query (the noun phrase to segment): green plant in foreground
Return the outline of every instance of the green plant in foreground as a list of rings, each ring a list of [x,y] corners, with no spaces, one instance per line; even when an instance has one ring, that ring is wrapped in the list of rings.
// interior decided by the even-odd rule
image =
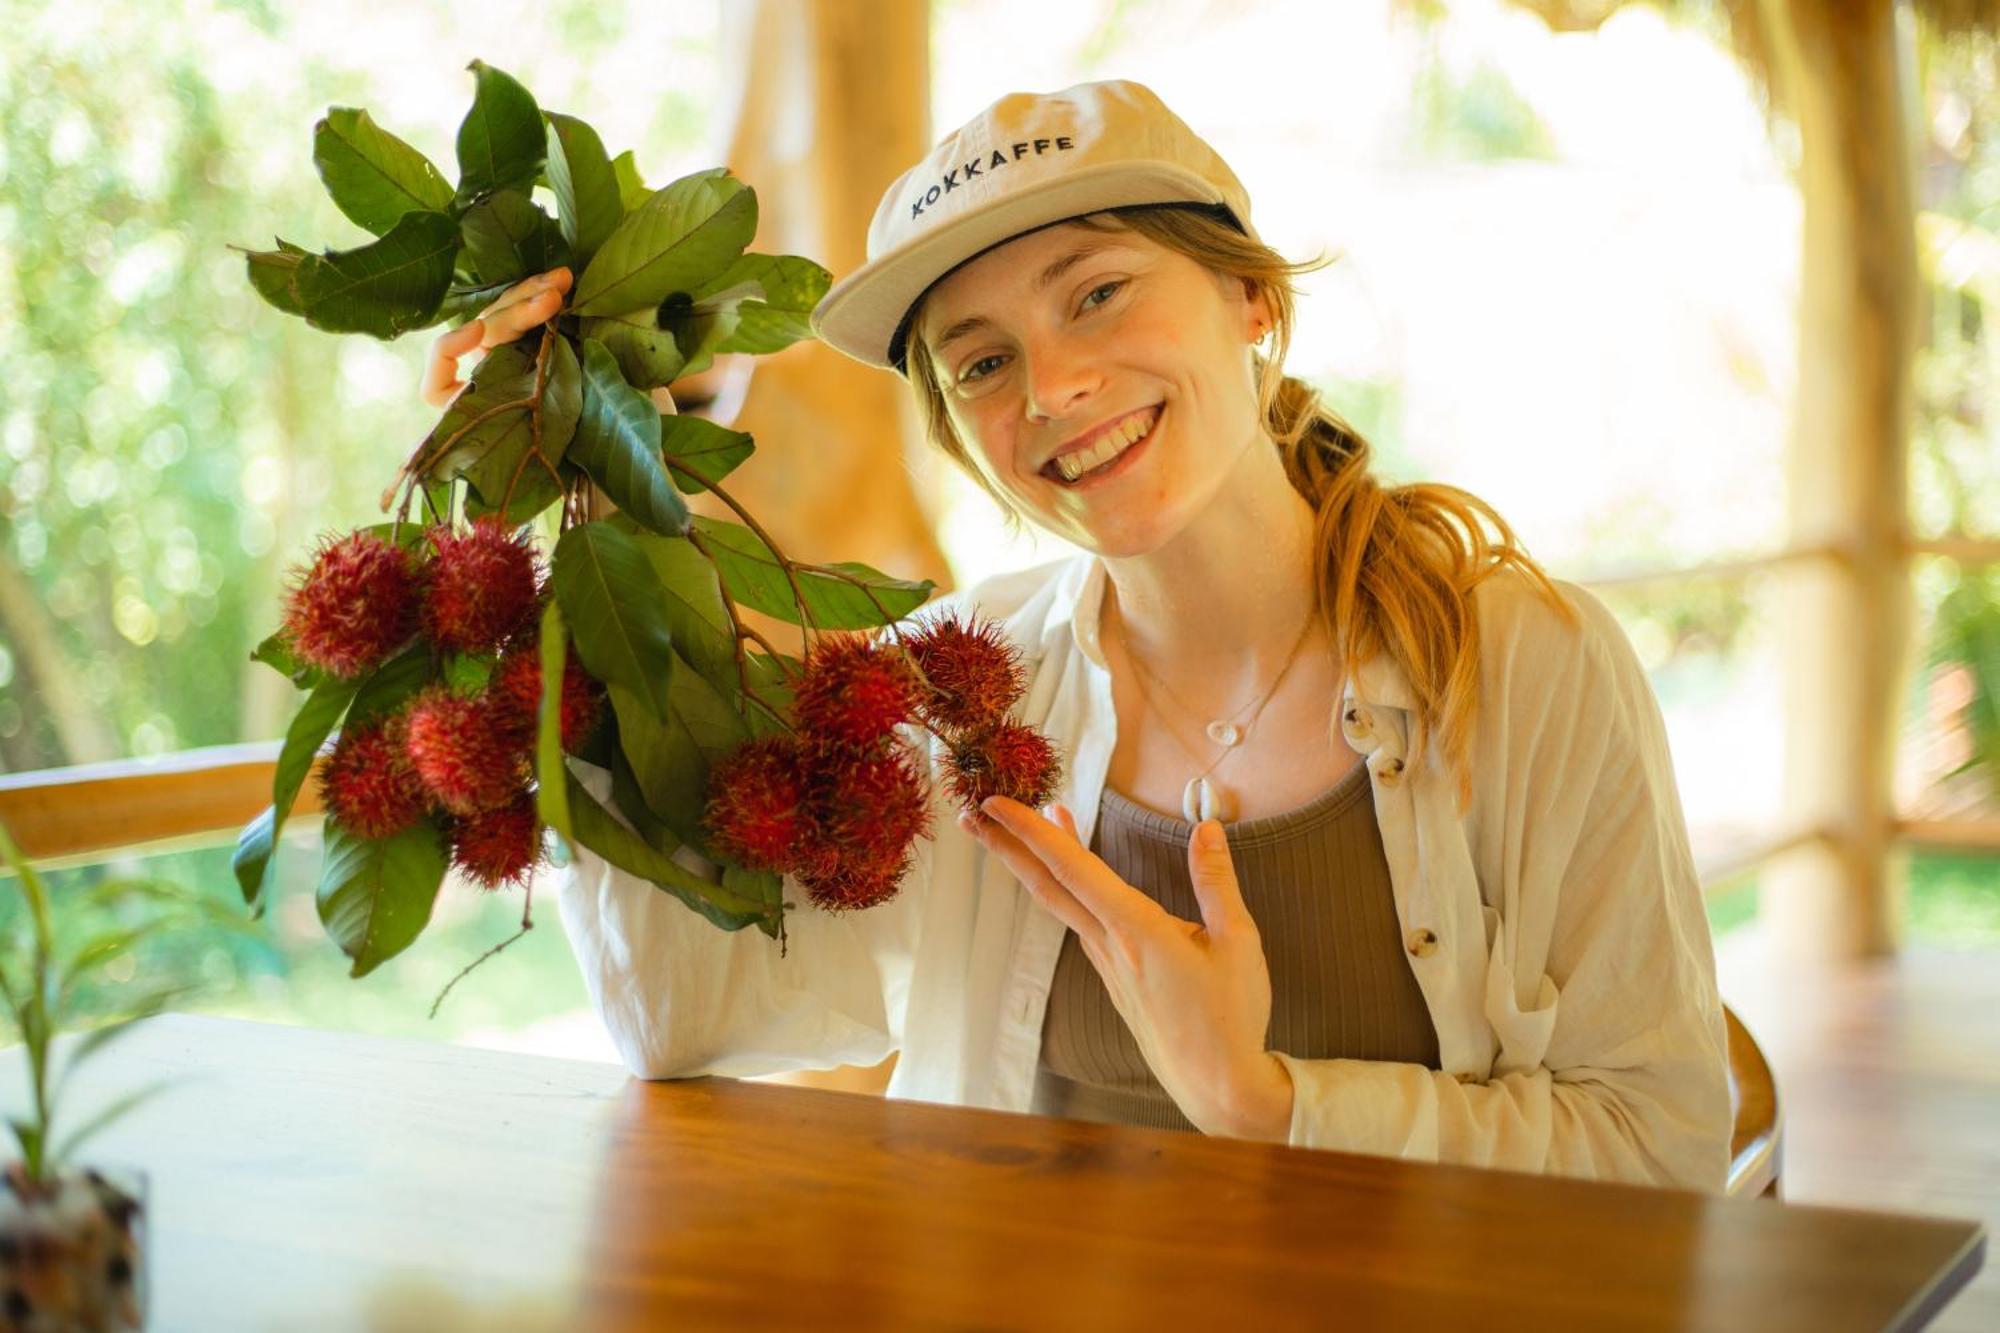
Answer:
[[[58,916],[44,881],[29,863],[4,825],[0,823],[0,858],[12,873],[25,906],[26,930],[17,916],[7,932],[0,958],[0,997],[23,1044],[27,1059],[31,1104],[25,1113],[7,1117],[20,1149],[19,1173],[32,1188],[52,1180],[85,1141],[173,1081],[161,1079],[121,1096],[57,1140],[52,1135],[62,1097],[76,1068],[145,1019],[159,1014],[197,987],[179,983],[140,983],[137,994],[106,1006],[91,1003],[90,987],[101,983],[106,966],[162,934],[185,928],[196,920],[256,933],[240,915],[193,892],[154,880],[114,879],[79,891]],[[164,909],[138,924],[101,928],[72,944],[64,938],[63,922],[97,920],[101,909],[140,899]],[[55,1038],[83,1024],[100,1006],[111,1009],[111,1018],[77,1035],[59,1072],[51,1066]]]

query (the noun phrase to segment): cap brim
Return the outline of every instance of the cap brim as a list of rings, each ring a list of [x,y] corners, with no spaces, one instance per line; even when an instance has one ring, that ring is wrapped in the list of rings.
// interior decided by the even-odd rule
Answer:
[[[891,356],[891,343],[906,313],[932,284],[964,263],[999,244],[1041,226],[1114,207],[1174,203],[1223,204],[1214,187],[1192,171],[1168,163],[1124,161],[1080,169],[1022,189],[1010,191],[874,259],[832,286],[808,318],[815,335],[850,357],[876,367],[901,371]]]

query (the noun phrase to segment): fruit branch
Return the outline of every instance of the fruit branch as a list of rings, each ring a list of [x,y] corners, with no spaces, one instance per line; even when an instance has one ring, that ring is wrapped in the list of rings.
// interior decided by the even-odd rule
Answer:
[[[669,456],[664,455],[669,466],[703,485],[735,513],[763,544],[779,565],[792,591],[801,630],[801,659],[809,653],[808,628],[812,623],[801,586],[795,572],[799,565],[785,555],[771,536],[753,516],[714,480],[700,477]]]
[[[551,323],[544,326],[543,334],[537,353],[534,385],[531,397],[532,405],[529,412],[530,430],[530,448],[517,463],[498,508],[503,521],[510,510],[515,492],[531,458],[542,463],[560,487],[561,477],[542,451],[543,403],[548,370],[548,357],[552,339],[557,336]]]
[[[434,1019],[446,996],[455,985],[474,969],[526,934],[534,926],[531,918],[532,900],[532,881],[524,887],[524,911],[519,931],[483,953],[464,968],[444,987],[435,1000],[428,1016]]]

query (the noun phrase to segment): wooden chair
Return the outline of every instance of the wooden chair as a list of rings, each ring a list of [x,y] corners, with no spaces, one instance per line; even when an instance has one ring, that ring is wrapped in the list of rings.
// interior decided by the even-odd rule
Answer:
[[[1734,1011],[1725,1006],[1729,1061],[1729,1083],[1734,1125],[1727,1193],[1732,1196],[1758,1196],[1778,1198],[1782,1140],[1782,1116],[1774,1075],[1760,1048]]]

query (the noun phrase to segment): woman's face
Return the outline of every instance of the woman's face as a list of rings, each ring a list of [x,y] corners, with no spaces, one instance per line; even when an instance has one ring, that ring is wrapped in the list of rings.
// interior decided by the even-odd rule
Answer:
[[[1183,255],[1130,231],[1100,232],[1065,223],[1024,235],[985,253],[939,282],[927,297],[911,335],[928,345],[955,429],[987,480],[1037,524],[1083,548],[1108,556],[1140,555],[1160,547],[1206,507],[1248,448],[1262,439],[1249,346],[1270,323],[1268,304]],[[1094,466],[1073,481],[1061,473],[1058,455]]]

